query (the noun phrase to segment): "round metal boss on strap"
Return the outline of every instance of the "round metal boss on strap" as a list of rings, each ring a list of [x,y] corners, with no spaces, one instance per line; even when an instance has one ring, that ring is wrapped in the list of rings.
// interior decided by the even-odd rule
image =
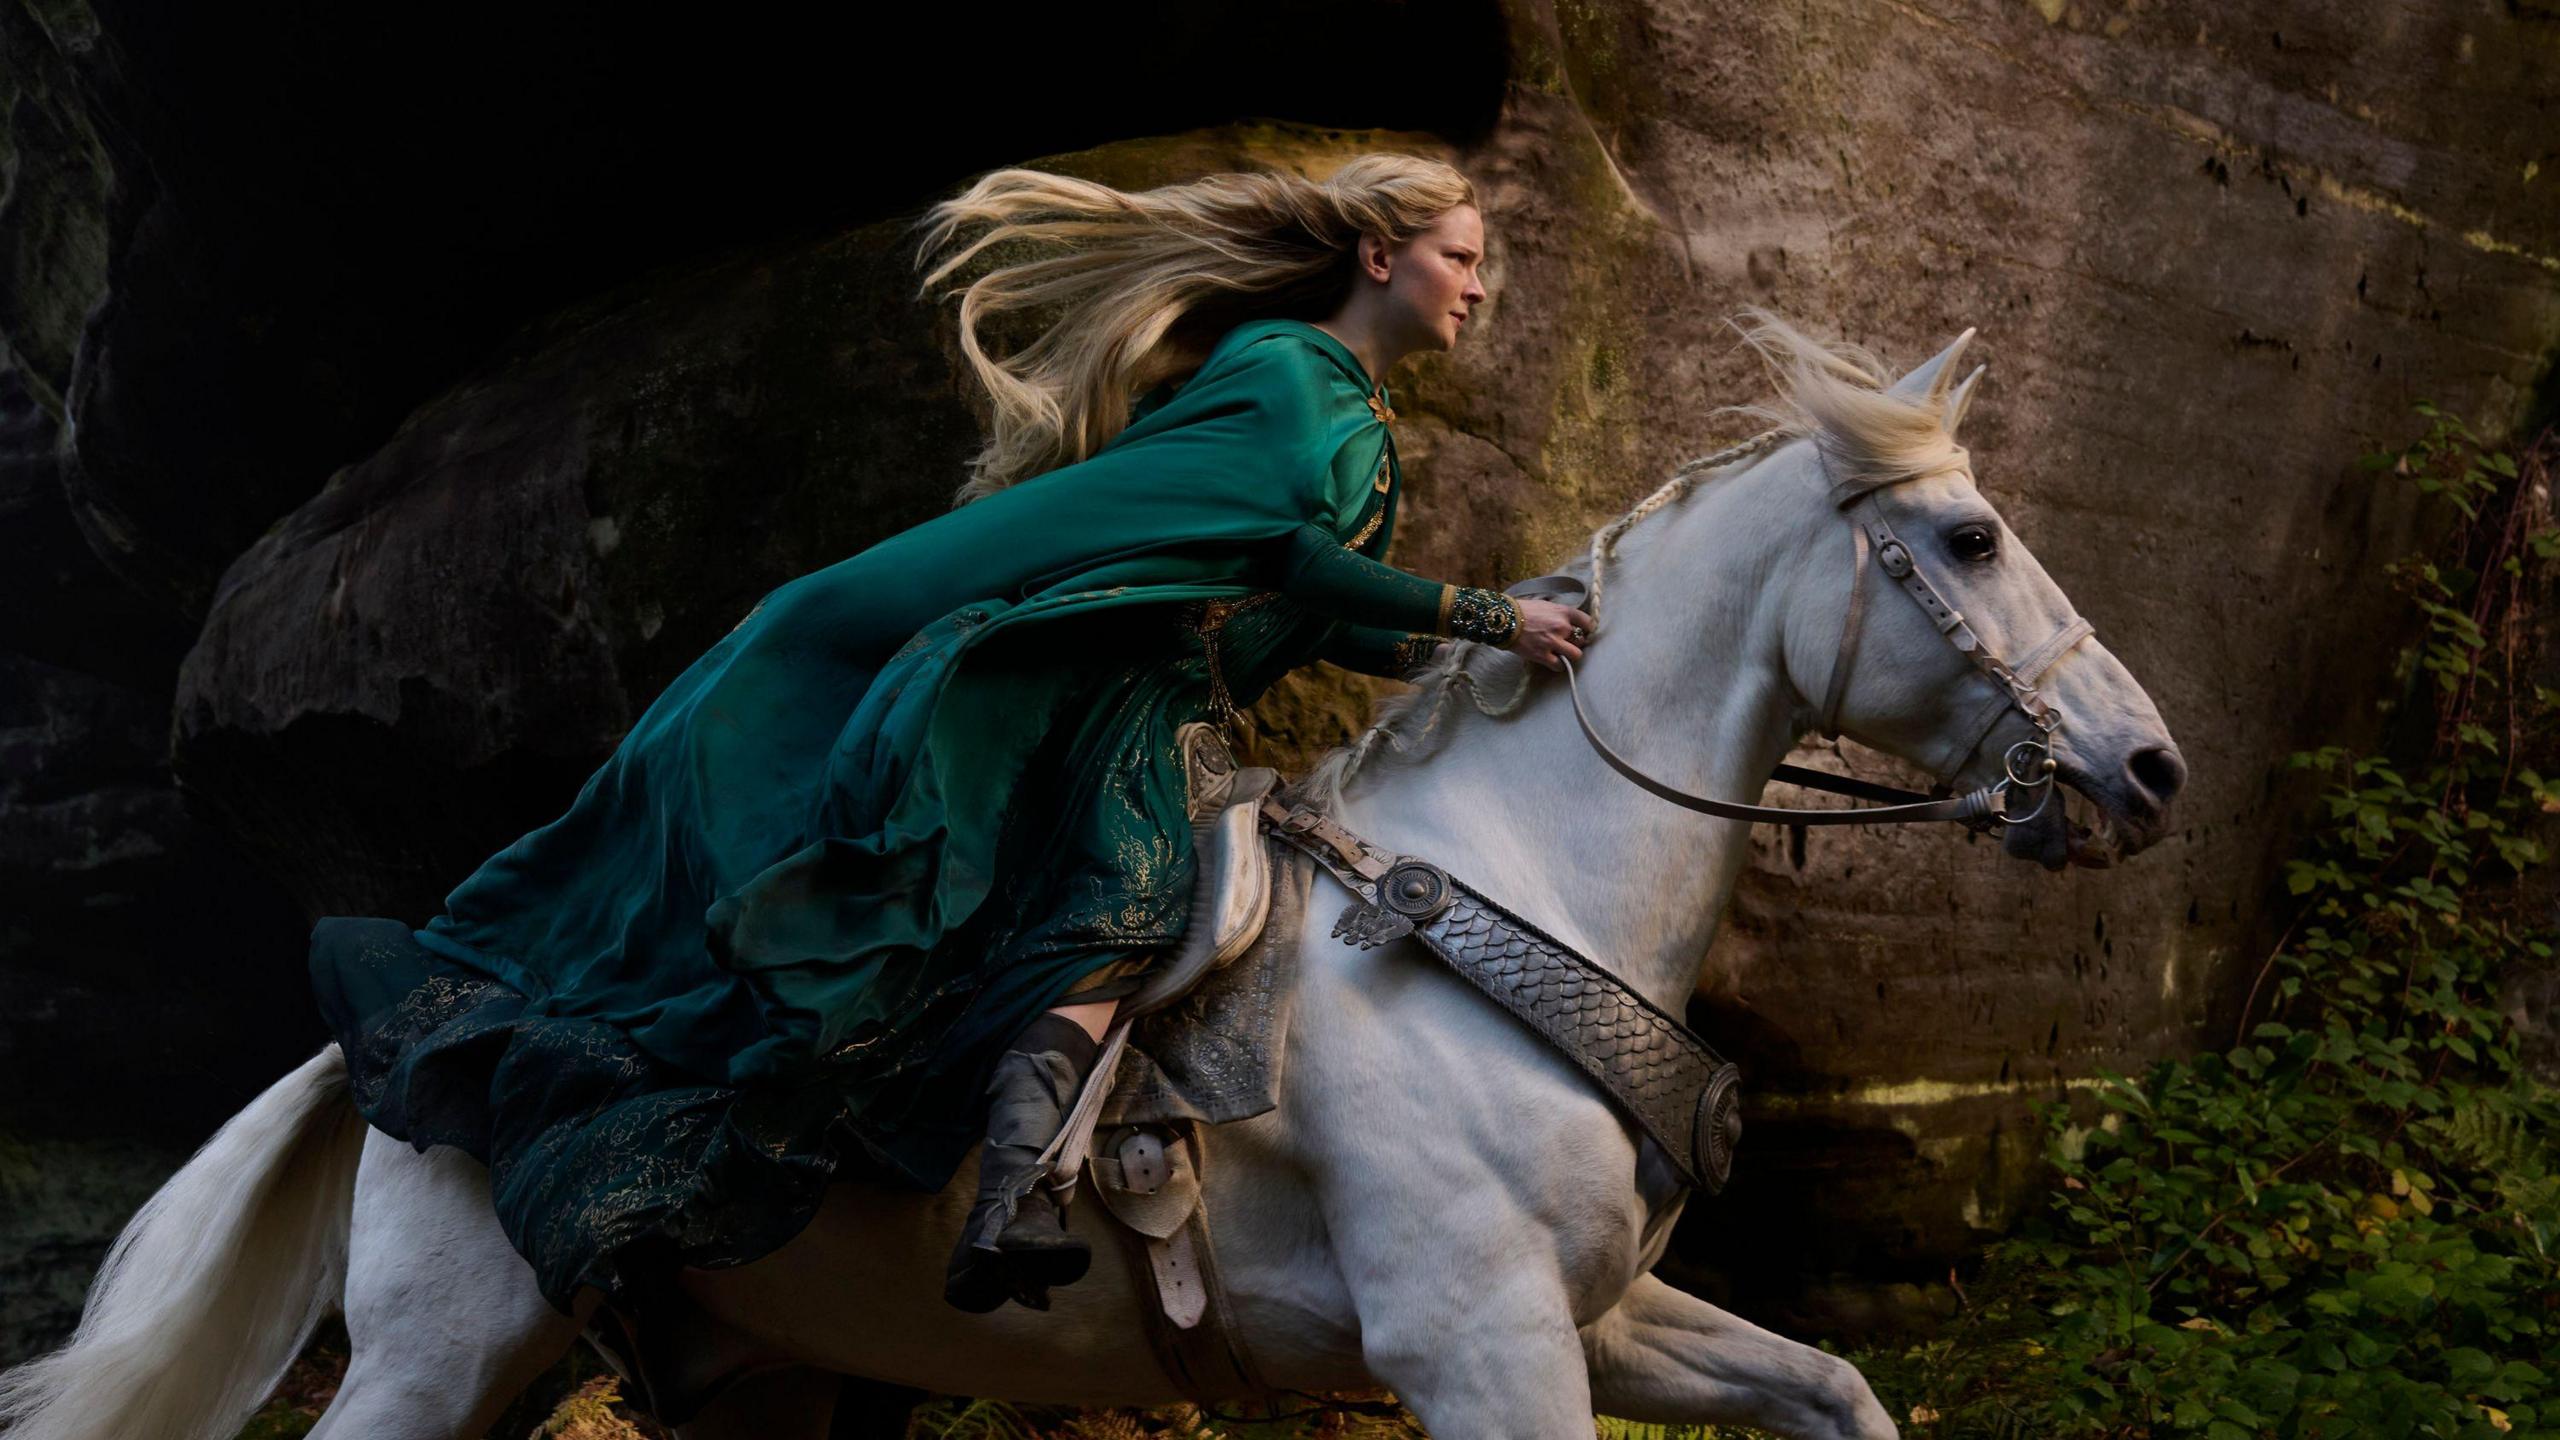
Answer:
[[[1691,1141],[1693,1164],[1704,1188],[1710,1195],[1721,1193],[1729,1179],[1733,1156],[1743,1128],[1739,1107],[1739,1068],[1728,1062],[1718,1069],[1701,1092],[1695,1113]]]
[[[1390,868],[1379,882],[1379,904],[1418,922],[1435,915],[1450,903],[1451,891],[1447,874],[1427,861],[1409,860]]]

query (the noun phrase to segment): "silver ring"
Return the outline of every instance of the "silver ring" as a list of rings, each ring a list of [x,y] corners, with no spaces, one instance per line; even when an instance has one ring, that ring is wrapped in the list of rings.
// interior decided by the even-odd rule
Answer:
[[[2017,825],[2036,819],[2052,801],[2054,790],[2051,786],[2039,786],[2036,805],[2023,815],[2012,815],[2007,812],[2007,796],[2013,788],[2031,788],[2024,786],[2013,787],[2006,779],[1994,785],[1993,790],[1999,804],[1993,818],[2002,825]]]
[[[2057,768],[2048,745],[2035,739],[2017,741],[2004,752],[2003,760],[2006,777],[2021,789],[2051,784]],[[2031,752],[2025,763],[2032,773],[2023,776],[2018,773],[2020,766],[2019,754],[2022,750]]]
[[[1587,631],[1582,627],[1576,626],[1571,629],[1571,638],[1578,643],[1587,638]]]

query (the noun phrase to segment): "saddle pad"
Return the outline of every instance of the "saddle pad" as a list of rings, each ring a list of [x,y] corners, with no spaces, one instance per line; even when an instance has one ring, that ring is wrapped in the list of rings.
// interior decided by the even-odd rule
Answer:
[[[1314,880],[1315,865],[1303,852],[1262,835],[1271,868],[1272,892],[1269,916],[1259,937],[1243,955],[1207,976],[1180,1000],[1135,1022],[1113,1091],[1105,1102],[1099,1128],[1180,1121],[1222,1124],[1262,1114],[1276,1106],[1282,1059],[1281,1044],[1296,994],[1296,943]]]

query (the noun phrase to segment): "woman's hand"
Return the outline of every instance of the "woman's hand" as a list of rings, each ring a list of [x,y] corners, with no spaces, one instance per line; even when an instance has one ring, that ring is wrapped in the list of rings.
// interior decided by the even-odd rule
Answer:
[[[1508,650],[1550,670],[1561,669],[1563,660],[1581,660],[1583,645],[1595,624],[1593,617],[1576,608],[1534,598],[1513,597],[1521,613],[1521,628]]]

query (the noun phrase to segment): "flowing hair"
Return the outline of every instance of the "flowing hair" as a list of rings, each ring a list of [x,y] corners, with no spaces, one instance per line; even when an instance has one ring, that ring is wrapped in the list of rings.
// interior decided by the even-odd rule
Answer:
[[[1405,154],[1374,154],[1352,159],[1321,182],[1280,171],[1223,173],[1137,192],[1020,167],[994,171],[925,211],[915,263],[926,272],[918,295],[928,297],[982,251],[1010,241],[1062,251],[994,267],[959,290],[958,341],[989,402],[988,435],[952,501],[957,507],[1045,471],[1089,458],[1126,426],[1135,396],[1198,368],[1219,336],[1238,323],[1261,317],[1320,318],[1334,312],[1352,293],[1359,237],[1372,233],[1399,247],[1475,196],[1469,180],[1447,164]],[[981,321],[1037,306],[1056,314],[1039,335],[1000,359],[981,344]],[[985,231],[945,256],[962,229],[982,225]]]

